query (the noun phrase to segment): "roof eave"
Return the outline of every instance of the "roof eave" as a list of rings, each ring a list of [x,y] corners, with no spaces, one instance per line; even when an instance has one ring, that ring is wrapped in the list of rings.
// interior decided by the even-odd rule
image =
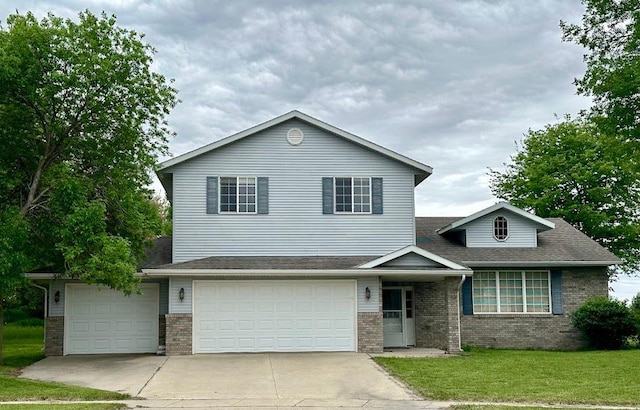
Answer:
[[[365,269],[358,268],[348,269],[234,269],[194,269],[165,268],[161,269],[143,269],[144,275],[150,277],[173,275],[182,276],[274,276],[282,277],[311,276],[353,277],[372,276],[396,276],[411,275],[434,276],[438,277],[443,276],[452,276],[469,275],[473,273],[468,269],[449,269],[445,270],[439,269]]]
[[[416,175],[416,185],[433,173],[433,168],[425,164],[419,162],[369,141],[298,111],[294,110],[265,122],[257,125],[245,130],[209,144],[158,164],[157,173],[164,173],[171,167],[229,144],[248,136],[256,133],[294,118],[297,118],[348,140],[362,146],[414,168],[419,171]]]
[[[499,202],[493,205],[461,219],[453,222],[446,226],[436,231],[437,233],[442,234],[451,231],[457,230],[463,226],[475,220],[498,210],[503,209],[528,219],[544,227],[544,229],[538,229],[538,231],[546,230],[555,228],[555,223],[525,211],[506,202]]]
[[[490,267],[573,267],[586,267],[584,266],[603,267],[621,264],[621,261],[615,261],[611,260],[605,261],[587,261],[581,260],[583,261],[463,261],[464,264],[470,266],[472,269]]]

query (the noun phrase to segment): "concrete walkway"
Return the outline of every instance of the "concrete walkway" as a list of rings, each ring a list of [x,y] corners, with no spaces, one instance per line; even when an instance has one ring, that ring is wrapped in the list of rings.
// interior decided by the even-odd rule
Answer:
[[[639,410],[639,406],[573,405],[552,405],[541,403],[510,403],[476,402],[432,401],[427,400],[407,401],[381,400],[368,400],[363,402],[343,400],[302,400],[292,405],[290,400],[285,399],[260,402],[251,399],[229,400],[188,400],[153,399],[149,400],[97,401],[26,401],[0,402],[0,406],[6,404],[23,404],[38,405],[92,403],[123,403],[129,408],[150,409],[193,408],[191,409],[220,408],[274,410],[319,409],[380,409],[378,408],[403,410],[416,409],[447,409],[451,406],[467,404],[476,405],[508,405],[514,407],[556,408],[569,409],[583,409],[588,408],[596,410]]]

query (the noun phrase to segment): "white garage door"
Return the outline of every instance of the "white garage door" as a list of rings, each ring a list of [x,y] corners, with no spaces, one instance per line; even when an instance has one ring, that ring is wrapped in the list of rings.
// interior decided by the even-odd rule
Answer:
[[[284,352],[307,351],[355,351],[356,284],[354,280],[308,281],[194,281],[193,348],[194,353],[230,352]]]
[[[141,284],[142,295],[125,296],[120,292],[103,287],[92,286],[79,284],[68,284],[66,288],[65,313],[65,333],[64,354],[140,353],[156,353],[158,346],[158,307],[159,288],[158,284]]]

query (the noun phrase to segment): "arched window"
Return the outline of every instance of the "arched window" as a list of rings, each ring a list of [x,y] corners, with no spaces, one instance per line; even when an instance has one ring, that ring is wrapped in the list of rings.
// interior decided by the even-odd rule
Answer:
[[[508,220],[503,216],[499,216],[494,219],[493,223],[494,235],[495,239],[499,241],[505,241],[508,236]]]

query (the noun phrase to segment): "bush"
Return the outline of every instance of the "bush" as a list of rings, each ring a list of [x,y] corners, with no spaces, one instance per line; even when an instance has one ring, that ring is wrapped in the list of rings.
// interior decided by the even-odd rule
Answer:
[[[629,337],[637,335],[638,331],[638,326],[635,316],[629,307],[623,302],[615,300],[611,300],[605,297],[596,297],[588,300],[575,311],[572,316],[572,322],[575,327],[579,329],[591,347],[598,349],[620,349]]]

